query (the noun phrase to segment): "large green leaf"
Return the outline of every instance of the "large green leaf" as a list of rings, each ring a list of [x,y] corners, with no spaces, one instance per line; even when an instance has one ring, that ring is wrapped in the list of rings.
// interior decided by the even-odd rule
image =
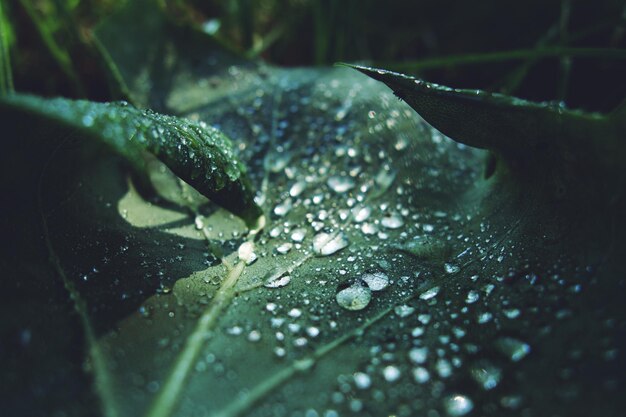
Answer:
[[[137,6],[105,24],[98,32],[99,42],[123,88],[136,104],[211,124],[237,140],[239,157],[245,161],[268,221],[263,233],[243,239],[244,226],[220,211],[189,215],[178,208],[153,206],[126,184],[124,170],[105,158],[88,165],[80,178],[86,184],[48,218],[50,241],[69,280],[74,281],[96,335],[88,341],[88,365],[104,415],[193,416],[348,415],[619,415],[624,403],[616,394],[623,381],[620,352],[624,340],[623,277],[618,255],[624,253],[621,187],[601,169],[585,177],[605,198],[590,203],[577,193],[533,192],[542,183],[540,171],[529,177],[510,175],[510,159],[499,160],[495,172],[488,152],[457,143],[436,131],[381,84],[349,69],[282,69],[242,62],[216,49],[210,40]],[[54,374],[40,354],[38,364],[15,392],[23,399],[35,388],[56,399],[65,397],[39,381]],[[32,400],[31,415],[55,409],[71,415],[94,413],[93,397],[83,388],[72,407]],[[220,263],[203,264],[203,251],[217,246],[225,255]],[[64,303],[62,293],[44,305],[32,307],[33,315]],[[105,303],[130,295],[132,308],[106,308]],[[83,220],[73,233],[67,233],[67,212]],[[71,353],[57,340],[58,357],[75,364]],[[43,322],[23,313],[22,328]],[[535,164],[532,169],[558,173],[560,168]],[[64,381],[81,380],[76,365]],[[107,167],[116,179],[95,173]]]

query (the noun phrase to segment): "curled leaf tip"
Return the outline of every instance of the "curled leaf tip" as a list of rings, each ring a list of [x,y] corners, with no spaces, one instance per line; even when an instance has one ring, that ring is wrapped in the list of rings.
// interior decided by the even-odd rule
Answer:
[[[458,89],[427,82],[412,76],[386,70],[357,65],[347,65],[386,85],[399,97],[420,114],[427,122],[447,136],[467,145],[491,150],[509,160],[531,160],[548,150],[550,155],[557,155],[572,152],[581,156],[590,153],[599,154],[605,146],[593,142],[593,136],[603,131],[603,124],[607,118],[601,115],[569,110],[553,103],[538,103],[504,95],[477,90]]]

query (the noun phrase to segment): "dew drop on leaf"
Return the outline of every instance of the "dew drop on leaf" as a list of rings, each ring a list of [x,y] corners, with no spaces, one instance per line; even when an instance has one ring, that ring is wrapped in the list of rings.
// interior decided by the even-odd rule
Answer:
[[[371,379],[369,375],[365,373],[361,372],[356,372],[353,376],[355,384],[355,386],[359,389],[363,390],[369,388],[371,385]]]
[[[336,295],[336,301],[342,308],[353,311],[362,310],[371,302],[371,290],[360,283],[354,283],[354,284],[339,291]]]
[[[401,376],[401,372],[399,368],[393,365],[389,365],[384,368],[383,369],[383,375],[384,379],[388,382],[394,382],[398,380]]]
[[[393,214],[390,216],[382,218],[381,223],[382,226],[389,229],[397,229],[403,226],[405,224],[404,223],[401,217],[397,214]]]
[[[387,275],[382,272],[375,272],[373,273],[367,273],[361,276],[360,279],[367,284],[368,287],[373,291],[380,291],[386,288],[389,283],[389,279]]]
[[[415,308],[407,305],[399,305],[394,308],[394,310],[395,314],[401,318],[407,317],[408,316],[412,314],[415,310]]]
[[[531,349],[529,345],[517,339],[510,337],[504,337],[496,340],[496,348],[502,353],[508,357],[511,361],[516,362],[520,361],[530,353]]]
[[[459,394],[455,394],[444,398],[443,403],[444,408],[447,414],[452,417],[462,416],[468,414],[473,408],[473,403],[470,398],[464,395]]]
[[[279,288],[288,285],[291,280],[291,276],[289,275],[283,275],[283,276],[276,278],[266,282],[264,286],[268,288]]]
[[[348,241],[344,234],[341,232],[335,235],[322,232],[316,235],[313,239],[313,248],[314,252],[318,255],[325,256],[331,255],[348,246]]]
[[[428,370],[423,367],[415,367],[412,372],[415,382],[422,384],[426,382],[430,379],[430,376]]]
[[[340,194],[346,192],[350,190],[355,187],[354,181],[350,177],[336,176],[331,176],[327,181],[327,185],[335,192]]]
[[[438,293],[440,288],[437,286],[427,290],[421,294],[420,294],[419,298],[423,300],[428,300],[434,298]]]

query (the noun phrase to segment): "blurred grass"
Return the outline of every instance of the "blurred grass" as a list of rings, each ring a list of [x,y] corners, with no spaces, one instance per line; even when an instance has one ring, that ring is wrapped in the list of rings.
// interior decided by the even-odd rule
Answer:
[[[489,0],[474,2],[443,0],[438,2],[390,0],[386,2],[370,0],[159,0],[169,15],[183,23],[196,25],[230,48],[250,58],[261,58],[271,63],[284,66],[329,65],[337,61],[364,62],[413,73],[431,81],[459,87],[491,89],[518,95],[531,100],[565,100],[569,106],[593,110],[608,111],[626,96],[626,62],[623,52],[626,48],[626,6],[622,0],[579,1],[575,0],[531,0],[512,2]],[[16,88],[21,91],[105,99],[113,94],[107,88],[90,39],[90,32],[94,25],[125,2],[110,0],[13,0],[8,2],[9,15],[16,30],[16,40],[12,45]]]

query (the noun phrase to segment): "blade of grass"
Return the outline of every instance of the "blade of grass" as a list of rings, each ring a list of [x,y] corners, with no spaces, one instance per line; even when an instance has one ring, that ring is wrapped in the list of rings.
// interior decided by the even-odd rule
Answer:
[[[0,94],[5,94],[12,93],[14,89],[10,60],[9,43],[9,23],[3,9],[3,3],[0,3]]]
[[[60,47],[54,38],[53,33],[45,22],[41,19],[30,0],[19,0],[22,7],[30,19],[36,30],[42,42],[52,57],[71,84],[75,92],[81,97],[86,97],[85,90],[74,68],[68,51]]]
[[[524,49],[486,53],[467,54],[400,62],[376,63],[377,66],[391,68],[398,71],[417,71],[429,69],[496,62],[500,62],[531,59],[535,58],[558,57],[594,58],[609,59],[626,59],[626,50],[618,48],[586,48],[564,47],[543,47],[535,49]]]

